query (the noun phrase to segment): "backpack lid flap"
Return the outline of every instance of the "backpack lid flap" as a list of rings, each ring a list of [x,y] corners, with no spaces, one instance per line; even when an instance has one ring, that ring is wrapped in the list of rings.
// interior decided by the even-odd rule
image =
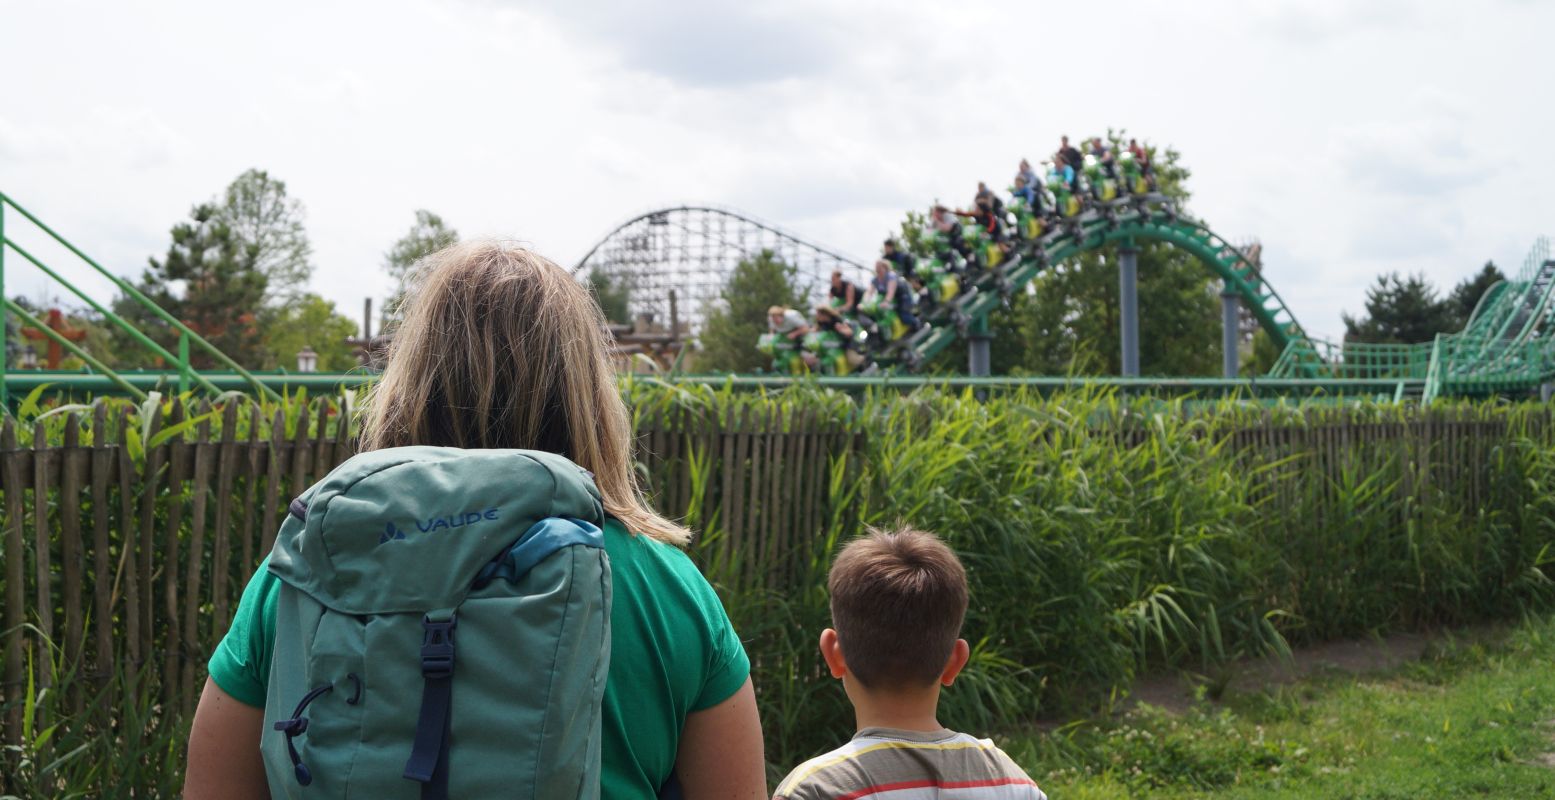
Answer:
[[[306,505],[305,520],[289,517],[278,535],[269,565],[276,576],[336,611],[354,614],[418,612],[460,605],[483,567],[507,550],[537,523],[551,517],[573,518],[601,527],[605,521],[598,491],[588,473],[562,456],[535,451],[408,447],[362,453],[343,463],[299,499]]]

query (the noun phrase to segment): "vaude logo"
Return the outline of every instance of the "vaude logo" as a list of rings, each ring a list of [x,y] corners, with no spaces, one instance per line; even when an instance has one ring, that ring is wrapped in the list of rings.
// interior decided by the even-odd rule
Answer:
[[[449,530],[499,518],[499,508],[493,507],[488,509],[430,518],[423,520],[416,520],[415,526],[420,533],[429,534],[441,530]],[[407,539],[406,532],[390,520],[380,535],[379,544],[384,544],[390,541]]]
[[[405,533],[401,530],[391,521],[387,524],[384,532],[380,536],[379,543],[380,545],[392,540],[402,540],[406,538]]]

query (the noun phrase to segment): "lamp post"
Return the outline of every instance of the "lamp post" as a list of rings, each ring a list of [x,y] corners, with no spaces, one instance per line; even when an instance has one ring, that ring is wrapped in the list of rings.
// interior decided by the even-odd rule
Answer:
[[[309,346],[305,345],[297,354],[297,368],[300,373],[312,373],[317,371],[318,354]]]

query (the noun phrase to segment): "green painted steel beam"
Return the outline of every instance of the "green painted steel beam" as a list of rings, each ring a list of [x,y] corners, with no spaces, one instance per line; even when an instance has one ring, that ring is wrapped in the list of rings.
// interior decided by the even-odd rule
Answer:
[[[1327,395],[1351,397],[1393,396],[1401,383],[1411,387],[1423,385],[1423,381],[1387,379],[1333,379],[1259,378],[1255,379],[1124,377],[992,376],[983,377],[922,375],[837,376],[815,376],[800,378],[776,375],[681,375],[677,376],[643,376],[675,384],[705,385],[738,389],[774,389],[799,383],[840,390],[889,389],[910,390],[930,386],[958,390],[963,389],[1030,388],[1047,391],[1102,388],[1129,391],[1195,393],[1223,395]]]
[[[229,372],[205,372],[201,374],[219,391],[253,391],[255,381],[262,384],[278,398],[281,392],[306,389],[310,392],[365,388],[376,381],[378,375],[366,373],[251,373],[245,375]],[[125,389],[106,375],[57,371],[12,371],[6,375],[11,393],[30,391],[37,386],[47,383],[68,391],[116,393]],[[180,377],[177,371],[117,371],[117,375],[128,385],[139,390],[177,391]]]
[[[4,298],[0,304],[69,352],[78,357],[116,388],[121,389],[138,400],[145,400],[146,394],[70,340],[54,330],[9,298]],[[0,376],[9,384],[16,373]],[[30,392],[31,388],[24,390]]]
[[[106,269],[3,192],[0,192],[0,205],[8,205],[115,285],[118,289],[178,331],[187,336],[205,352],[236,373],[249,379],[255,389],[276,399],[281,399],[274,391],[252,377],[250,373],[217,348],[158,305],[133,285]],[[55,275],[56,280],[80,295],[79,291],[61,277]],[[14,242],[5,242],[15,248]]]
[[[187,365],[187,351],[181,351],[180,356],[175,356],[170,352],[120,316],[97,302],[88,294],[64,278],[28,251],[12,241],[4,240],[1,244],[8,246],[48,276],[85,302],[113,325],[123,331],[144,348],[168,362],[181,365]],[[202,383],[202,387],[213,393],[217,392],[214,386]]]
[[[1140,390],[1158,388],[1211,391],[1386,391],[1391,393],[1398,383],[1419,384],[1424,381],[1386,378],[1366,379],[1333,379],[1265,378],[1234,379],[1214,378],[1015,376],[865,375],[795,378],[790,376],[705,374],[699,375],[626,375],[623,380],[660,380],[673,383],[728,385],[744,388],[786,386],[801,382],[832,388],[892,387],[905,388],[936,386],[955,388],[978,387],[1034,387],[1051,389],[1101,386]],[[378,374],[364,373],[254,373],[253,377],[278,390],[318,390],[363,389],[375,382]],[[55,371],[13,371],[8,376],[12,391],[28,391],[45,383],[71,390],[83,392],[117,388],[112,379],[105,375]],[[128,385],[141,390],[175,387],[179,377],[176,372],[134,371],[116,373]],[[206,377],[223,391],[246,388],[249,378],[232,373],[206,373]]]

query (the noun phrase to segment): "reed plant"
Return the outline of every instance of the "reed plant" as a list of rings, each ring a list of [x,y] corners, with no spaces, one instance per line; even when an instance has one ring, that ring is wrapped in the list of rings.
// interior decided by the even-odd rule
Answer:
[[[1523,615],[1549,609],[1554,475],[1543,407],[1460,403],[1425,409],[1361,405],[1312,408],[1133,398],[1088,390],[1049,396],[1015,391],[988,398],[934,391],[871,394],[845,403],[812,387],[764,395],[700,388],[689,394],[651,393],[659,414],[684,402],[695,419],[819,406],[858,429],[862,445],[833,467],[832,516],[793,557],[804,568],[782,588],[720,566],[738,564],[715,519],[691,519],[704,533],[697,548],[751,652],[775,772],[848,737],[851,711],[816,655],[815,636],[829,622],[824,574],[839,546],[867,528],[907,525],[940,533],[967,564],[973,595],[965,629],[974,655],[960,682],[944,696],[944,722],[974,730],[1018,730],[1039,717],[1085,713],[1122,698],[1141,669],[1186,669],[1216,682],[1239,657],[1287,653],[1292,642]],[[1448,453],[1436,438],[1451,424],[1482,426],[1475,453]],[[703,455],[695,470],[718,469],[717,458]]]
[[[1547,405],[1444,401],[1426,408],[1365,403],[1277,404],[1156,398],[1082,389],[1051,394],[1005,389],[985,398],[935,389],[850,395],[803,384],[773,392],[745,392],[647,377],[622,381],[639,433],[685,443],[672,463],[644,455],[640,476],[660,505],[699,532],[692,552],[718,590],[751,656],[774,775],[851,735],[851,708],[819,659],[815,640],[829,621],[826,574],[839,547],[869,527],[911,526],[939,533],[963,556],[973,591],[965,631],[974,651],[969,667],[945,697],[943,722],[977,732],[1024,731],[1034,719],[1103,709],[1124,695],[1141,670],[1187,670],[1215,680],[1241,656],[1285,653],[1291,645],[1343,636],[1524,616],[1550,610],[1555,594],[1548,572],[1555,550],[1555,431]],[[173,657],[197,665],[224,626],[208,619],[175,648],[176,619],[158,630],[136,669],[116,641],[116,669],[62,651],[27,630],[30,684],[23,691],[7,687],[4,703],[26,721],[19,733],[6,730],[3,793],[31,797],[103,794],[106,787],[133,786],[152,796],[174,793],[188,719],[157,671]],[[206,408],[173,409],[187,398],[157,398],[140,405],[110,401],[96,431],[95,409],[50,409],[40,396],[24,400],[18,433],[21,445],[62,443],[73,411],[79,444],[125,442],[134,470],[167,469],[167,460],[146,455],[207,425],[219,433],[225,404],[241,404],[234,433],[246,440],[256,417],[265,442],[279,416],[283,437],[318,435],[318,420],[352,412],[349,399],[295,396],[278,405],[227,395]],[[802,458],[823,460],[811,496],[779,499],[818,507],[767,543],[741,531],[729,479],[757,468],[758,455],[729,446],[731,432],[777,442],[823,430],[841,445]],[[193,559],[209,591],[219,570],[233,602],[254,565],[215,544],[227,531],[211,530]],[[111,521],[109,566],[124,553],[119,536],[141,523],[118,518],[120,503],[107,499]],[[173,524],[165,478],[150,512],[158,543]],[[179,542],[188,549],[192,522],[186,513],[178,524]],[[799,458],[774,445],[761,458]],[[768,461],[761,468],[799,469],[792,461]],[[53,617],[68,617],[63,596],[56,596]],[[191,490],[180,485],[176,497],[187,507]],[[24,598],[35,596],[30,569]]]

